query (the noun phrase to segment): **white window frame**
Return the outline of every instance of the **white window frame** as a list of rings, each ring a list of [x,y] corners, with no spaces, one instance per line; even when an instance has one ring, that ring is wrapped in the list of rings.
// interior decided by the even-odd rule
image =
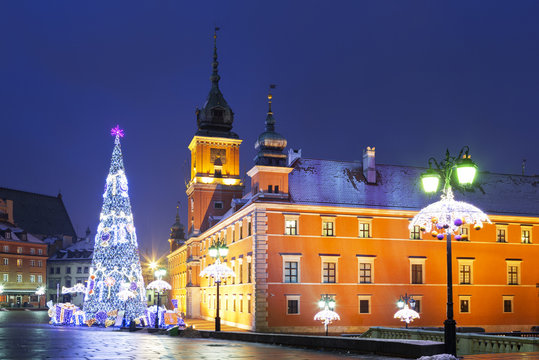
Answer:
[[[38,284],[39,283],[43,283],[43,279],[42,275],[37,275]]]
[[[335,237],[336,235],[336,217],[332,216],[323,216],[321,217],[322,221],[322,225],[321,232],[323,237]],[[332,223],[333,225],[332,232],[334,233],[331,235],[325,235],[324,232],[324,223]]]
[[[43,249],[38,249],[38,255],[43,255]]]
[[[414,228],[418,227],[419,238],[413,238],[412,235],[413,231],[411,230],[409,230],[409,239],[412,240],[422,240],[423,238],[423,232],[421,231],[421,227],[419,225],[415,225]]]
[[[36,282],[36,278],[34,274],[30,274],[30,281],[31,283],[35,283]]]
[[[17,282],[19,283],[23,282],[23,275],[21,274],[17,274]]]
[[[532,244],[533,242],[532,234],[533,232],[533,226],[523,225],[521,225],[521,242],[524,244]],[[529,242],[524,242],[524,231],[528,231],[529,233]]]
[[[299,235],[299,215],[285,215],[284,218],[285,218],[284,225],[284,234],[292,236]],[[296,233],[294,234],[290,233],[287,225],[288,224],[286,223],[291,221],[295,221],[295,225]]]
[[[358,237],[361,238],[372,238],[373,236],[372,230],[373,232],[372,223],[372,219],[358,218]],[[369,235],[368,237],[362,236],[361,231],[361,224],[365,224],[369,225]]]
[[[282,282],[288,284],[294,284],[301,283],[301,259],[302,255],[290,255],[282,254]],[[286,262],[296,262],[298,263],[297,272],[297,282],[286,282],[285,279],[285,266]]]
[[[423,301],[423,295],[417,295],[411,294],[410,297],[417,303],[418,300],[420,304],[420,308],[418,312],[417,310],[417,307],[415,307],[412,309],[420,314],[423,313],[424,302]]]
[[[515,306],[514,301],[514,295],[503,295],[502,298],[502,313],[507,314],[514,313]],[[510,300],[511,302],[511,311],[509,312],[507,312],[506,313],[504,304],[506,300]]]
[[[9,258],[3,258],[3,265],[9,265]]]
[[[368,315],[372,314],[372,295],[358,295],[358,314],[361,315]],[[361,310],[360,306],[361,300],[368,300],[369,304],[367,313],[362,313]]]
[[[462,314],[471,314],[471,296],[469,295],[459,295],[459,301],[458,305],[459,313]],[[461,309],[461,301],[463,300],[467,300],[468,302],[468,312],[462,312]]]
[[[320,255],[321,261],[321,283],[326,284],[335,284],[339,283],[339,276],[338,278],[339,270],[339,263],[338,261],[340,257],[340,255]],[[324,282],[324,262],[335,263],[335,282],[333,283],[328,282]]]
[[[521,279],[521,275],[522,271],[521,270],[522,260],[519,260],[516,259],[512,260],[506,260],[506,272],[507,282],[506,280],[507,285],[520,285],[522,284]],[[517,284],[509,284],[509,267],[511,266],[516,266],[517,268]]]
[[[357,264],[358,270],[358,284],[373,284],[375,283],[375,279],[374,274],[375,276],[374,266],[374,262],[376,258],[375,256],[357,256],[358,262],[358,266]],[[369,263],[371,266],[371,282],[367,283],[362,283],[361,280],[360,271],[361,273],[360,264],[362,263]]]
[[[465,228],[466,232],[467,238],[466,240],[460,240],[463,241],[471,241],[471,237],[470,224],[464,224],[462,225],[461,225],[459,233],[461,235],[463,235],[463,231]]]
[[[409,278],[410,284],[417,285],[425,284],[427,282],[425,281],[426,275],[426,267],[425,265],[427,258],[415,258],[409,257],[409,264],[410,262],[409,269]],[[412,282],[413,278],[412,271],[412,265],[418,265],[418,264],[422,265],[422,280],[421,284],[415,284]]]
[[[5,282],[9,282],[9,275],[8,273],[4,273],[3,276],[3,281]]]
[[[461,285],[470,285],[474,284],[474,277],[473,279],[474,271],[474,263],[475,259],[461,259],[457,258],[458,264],[458,284]],[[463,283],[460,281],[461,273],[460,269],[461,265],[469,265],[470,267],[470,282],[468,283]]]
[[[285,294],[286,303],[285,306],[286,311],[286,315],[293,315],[291,316],[300,315],[301,313],[301,303],[300,299],[301,295],[293,294],[295,295],[289,294]],[[297,300],[297,304],[298,304],[297,308],[298,312],[296,313],[289,313],[288,310],[288,301],[290,300]]]

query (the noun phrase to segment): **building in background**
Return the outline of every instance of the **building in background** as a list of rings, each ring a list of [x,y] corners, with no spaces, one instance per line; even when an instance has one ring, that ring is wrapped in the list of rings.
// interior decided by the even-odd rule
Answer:
[[[341,320],[331,325],[338,332],[361,332],[372,326],[402,326],[394,317],[397,301],[403,294],[413,295],[420,317],[413,325],[441,327],[446,315],[446,242],[422,233],[418,227],[409,232],[408,226],[414,215],[429,203],[438,200],[424,194],[420,186],[420,175],[426,169],[408,166],[375,164],[375,148],[367,147],[356,162],[307,159],[298,151],[283,152],[288,141],[276,132],[271,100],[264,131],[257,139],[254,166],[246,173],[251,179],[251,191],[243,195],[239,178],[239,137],[232,131],[232,113],[218,88],[217,57],[214,53],[212,88],[204,108],[197,111],[198,130],[189,146],[191,153],[191,177],[187,191],[188,200],[189,238],[178,247],[172,247],[168,257],[173,289],[171,294],[187,317],[215,318],[217,303],[223,323],[250,330],[281,332],[321,332],[321,324],[312,318],[319,311],[318,302],[324,295],[333,298]],[[539,195],[536,176],[511,175],[482,172],[472,189],[454,188],[455,198],[476,205],[489,215],[492,222],[479,231],[467,225],[461,229],[467,236],[466,241],[455,241],[453,247],[453,289],[457,326],[478,326],[490,331],[530,330],[539,317],[536,285],[539,281]],[[214,261],[207,252],[215,241],[225,242],[230,250],[224,262],[237,275],[221,283],[219,302],[215,285],[206,278],[200,279],[199,272]]]
[[[57,302],[70,302],[78,306],[82,306],[84,299],[84,294],[78,293],[62,294],[62,287],[73,287],[76,283],[85,284],[88,279],[90,269],[92,262],[94,247],[94,240],[88,227],[85,238],[75,238],[76,242],[63,243],[65,247],[58,249],[50,256],[47,266],[47,287],[48,299]],[[57,240],[52,243],[57,245]],[[45,241],[54,239],[48,238]]]
[[[45,303],[45,298],[35,295],[37,288],[44,285],[46,277],[47,246],[43,241],[32,234],[14,224],[13,217],[13,200],[0,199],[0,283],[3,287],[3,291],[0,295],[0,307],[43,307]]]

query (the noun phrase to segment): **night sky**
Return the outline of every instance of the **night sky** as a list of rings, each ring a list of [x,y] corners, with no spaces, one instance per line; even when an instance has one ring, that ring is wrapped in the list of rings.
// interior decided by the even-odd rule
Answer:
[[[176,201],[181,200],[182,223],[186,223],[185,181],[188,174],[188,145],[196,130],[195,108],[203,105],[210,88],[213,27],[220,26],[218,46],[222,92],[235,113],[234,130],[244,141],[241,148],[241,168],[243,174],[253,166],[255,138],[263,131],[267,107],[268,84],[275,83],[273,107],[277,131],[287,137],[290,148],[301,148],[305,158],[360,160],[365,146],[375,146],[377,163],[425,166],[429,156],[442,157],[446,148],[454,152],[469,144],[473,158],[483,171],[520,174],[522,159],[527,159],[526,175],[539,174],[537,138],[539,127],[539,2],[533,1],[252,1],[89,1],[10,1],[0,2],[0,112],[3,159],[0,186],[51,195],[61,193],[76,230],[81,236],[88,225],[95,234],[113,147],[110,129],[118,123],[126,132],[122,145],[140,248],[166,253],[169,229],[174,220]]]

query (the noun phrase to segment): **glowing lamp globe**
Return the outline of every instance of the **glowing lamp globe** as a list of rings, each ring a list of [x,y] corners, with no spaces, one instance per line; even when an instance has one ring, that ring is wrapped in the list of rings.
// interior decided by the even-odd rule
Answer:
[[[409,303],[411,308],[414,309],[415,307],[416,302],[415,301],[414,299],[410,299]]]
[[[397,303],[398,308],[402,309],[404,306],[404,302],[401,297]]]
[[[440,181],[440,176],[436,171],[432,169],[428,169],[425,173],[421,175],[421,180],[423,188],[423,190],[427,193],[433,193],[437,191]]]
[[[334,300],[330,300],[328,304],[330,309],[334,309],[336,304]]]
[[[218,250],[215,246],[211,246],[209,249],[209,253],[210,257],[215,258],[218,256]]]
[[[477,170],[477,165],[469,158],[460,159],[456,166],[457,170],[457,174],[458,180],[461,185],[469,185],[473,183]]]
[[[228,247],[224,246],[226,247],[220,247],[218,250],[219,256],[224,257],[226,257],[228,253]]]
[[[320,300],[318,304],[320,308],[324,308],[325,306],[325,302],[324,300]]]

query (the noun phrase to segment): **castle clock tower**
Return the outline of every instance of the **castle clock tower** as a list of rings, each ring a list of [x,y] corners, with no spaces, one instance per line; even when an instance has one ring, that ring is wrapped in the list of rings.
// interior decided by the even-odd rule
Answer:
[[[242,141],[232,130],[234,113],[224,98],[219,88],[219,81],[216,40],[218,27],[214,34],[213,72],[210,78],[212,86],[203,108],[196,111],[198,130],[189,145],[189,149],[191,153],[191,169],[190,180],[186,191],[188,198],[188,236],[196,236],[218,222],[231,206],[232,199],[243,197],[243,185],[240,178],[239,159],[239,148]]]

